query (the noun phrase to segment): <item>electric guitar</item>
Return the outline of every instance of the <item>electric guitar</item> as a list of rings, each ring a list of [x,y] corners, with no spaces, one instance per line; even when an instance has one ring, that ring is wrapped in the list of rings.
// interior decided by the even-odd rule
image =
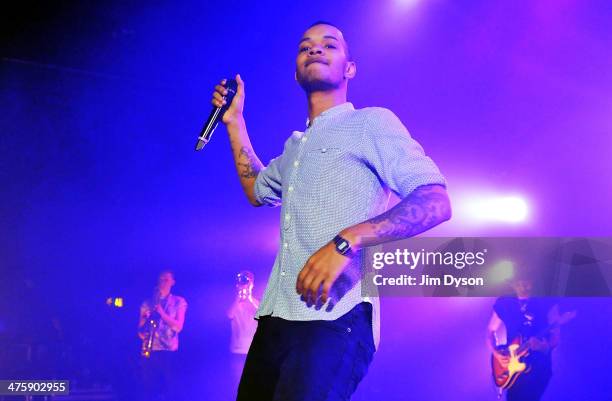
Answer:
[[[504,389],[511,388],[521,374],[529,372],[530,368],[523,358],[529,354],[530,348],[530,343],[519,336],[507,345],[498,346],[497,349],[501,356],[494,353],[491,358],[492,370],[494,381],[497,387]],[[536,338],[548,335],[550,331],[572,320],[576,315],[575,311],[565,313],[556,321],[537,333]],[[503,361],[501,357],[507,357],[508,361]]]

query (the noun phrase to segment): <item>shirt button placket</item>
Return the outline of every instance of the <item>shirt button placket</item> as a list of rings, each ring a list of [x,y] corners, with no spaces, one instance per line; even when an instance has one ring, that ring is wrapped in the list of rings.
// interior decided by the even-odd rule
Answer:
[[[285,237],[289,235],[290,230],[291,226],[291,215],[290,211],[291,199],[290,195],[292,195],[295,189],[294,185],[292,184],[287,187],[287,194],[286,211],[284,215],[284,221],[283,226],[285,233]],[[285,262],[286,258],[285,258],[289,250],[289,244],[286,238],[283,241],[282,259],[280,276],[284,277],[288,274],[285,269],[286,264]],[[301,146],[296,159],[293,163],[294,169],[291,175],[290,182],[294,182],[297,173],[297,169],[300,164],[299,158],[303,151],[303,147]],[[302,145],[308,140],[304,133],[300,140],[300,145]]]
[[[281,276],[285,276],[286,275],[285,264],[286,266],[285,262],[286,258],[285,257],[288,251],[289,245],[286,238],[282,240],[284,241],[283,242],[282,257],[281,270],[280,274]]]

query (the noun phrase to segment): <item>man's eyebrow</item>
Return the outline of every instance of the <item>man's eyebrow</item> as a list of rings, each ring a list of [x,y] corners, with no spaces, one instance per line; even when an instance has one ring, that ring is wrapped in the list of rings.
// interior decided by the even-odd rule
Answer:
[[[332,39],[338,41],[340,41],[337,38],[331,35],[326,35],[322,37],[325,39]],[[300,44],[305,41],[311,40],[311,38],[309,37],[305,37],[301,39],[299,43]]]

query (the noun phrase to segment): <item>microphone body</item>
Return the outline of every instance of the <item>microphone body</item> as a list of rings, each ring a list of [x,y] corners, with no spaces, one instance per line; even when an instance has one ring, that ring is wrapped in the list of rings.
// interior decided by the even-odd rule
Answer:
[[[224,99],[227,103],[221,107],[215,107],[211,110],[210,114],[199,135],[195,148],[196,151],[200,151],[210,140],[215,129],[232,102],[237,90],[237,83],[235,79],[228,79],[224,85],[228,92]]]

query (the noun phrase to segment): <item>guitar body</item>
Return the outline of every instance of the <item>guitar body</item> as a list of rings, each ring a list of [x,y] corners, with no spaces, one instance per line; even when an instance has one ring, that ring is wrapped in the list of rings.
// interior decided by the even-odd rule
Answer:
[[[528,349],[521,347],[522,343],[520,338],[516,338],[510,345],[501,347],[498,349],[508,357],[508,361],[503,361],[494,354],[491,359],[493,376],[496,386],[505,389],[510,388],[521,374],[529,371],[529,366],[522,360],[528,353]]]
[[[520,336],[512,341],[508,346],[501,346],[497,348],[501,354],[507,357],[508,361],[503,361],[495,354],[492,355],[491,363],[492,365],[492,372],[495,384],[500,388],[504,389],[508,389],[513,386],[516,381],[521,374],[529,372],[530,368],[528,364],[524,362],[523,358],[529,354],[529,341],[523,341]],[[565,324],[577,316],[575,311],[563,313],[556,322],[551,324],[534,337],[543,337],[553,329]]]

